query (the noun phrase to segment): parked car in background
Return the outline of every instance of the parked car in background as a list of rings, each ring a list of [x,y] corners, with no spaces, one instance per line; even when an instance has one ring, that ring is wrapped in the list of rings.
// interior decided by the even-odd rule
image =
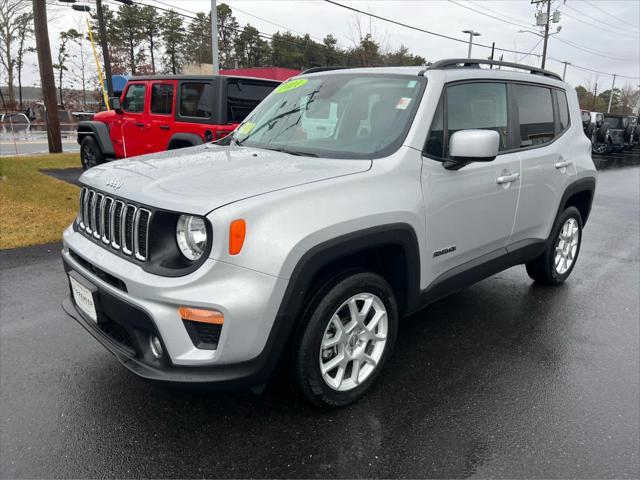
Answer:
[[[592,153],[599,154],[605,154],[611,151],[609,135],[608,133],[609,125],[604,120],[604,114],[597,112],[591,112],[591,121],[594,126],[592,137]]]
[[[635,137],[636,130],[637,124],[637,117],[632,115],[627,117],[628,126],[625,131],[624,137],[625,141],[625,146],[630,149],[634,147],[638,143]]]
[[[604,116],[604,121],[608,126],[608,130],[607,149],[605,153],[620,152],[626,148],[625,135],[628,129],[628,118],[624,115],[605,113]]]
[[[591,118],[591,112],[587,110],[581,110],[581,117],[583,129],[584,132],[587,137],[593,144],[593,137],[596,130],[595,123]]]
[[[228,76],[154,76],[130,78],[120,98],[111,99],[112,110],[97,113],[92,120],[79,122],[77,140],[79,144],[82,165],[85,170],[106,161],[162,151],[194,146],[220,139],[232,131],[280,82],[271,80]]]
[[[640,116],[636,116],[635,119],[633,135],[634,139],[634,145],[639,147],[640,143]]]
[[[10,125],[30,125],[30,119],[24,113],[16,112],[11,112],[9,113],[4,113],[0,114],[0,123]]]

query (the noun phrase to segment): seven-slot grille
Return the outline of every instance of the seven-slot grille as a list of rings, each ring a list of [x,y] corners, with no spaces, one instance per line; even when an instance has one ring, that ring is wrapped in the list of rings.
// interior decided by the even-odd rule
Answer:
[[[150,211],[108,196],[101,193],[85,187],[81,190],[80,201],[79,230],[86,235],[127,255],[132,256],[141,261],[146,261],[148,254],[148,230],[151,218]]]

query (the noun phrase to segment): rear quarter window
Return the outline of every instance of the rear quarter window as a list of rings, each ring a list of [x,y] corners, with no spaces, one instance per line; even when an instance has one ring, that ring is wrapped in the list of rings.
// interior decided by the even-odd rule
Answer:
[[[558,105],[558,110],[559,120],[560,132],[562,132],[568,128],[570,124],[570,118],[569,111],[566,94],[563,90],[556,90],[557,99]]]
[[[520,147],[523,148],[540,145],[547,143],[554,139],[555,135],[555,129],[552,96],[551,88],[518,84],[514,86],[518,112],[520,135]]]
[[[239,79],[240,80],[229,80],[227,88],[227,121],[230,123],[241,123],[251,111],[268,95],[278,86],[276,85],[263,82],[258,82]]]

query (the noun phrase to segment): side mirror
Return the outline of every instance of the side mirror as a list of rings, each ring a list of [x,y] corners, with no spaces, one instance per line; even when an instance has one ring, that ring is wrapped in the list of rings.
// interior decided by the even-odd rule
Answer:
[[[496,157],[499,151],[500,137],[497,131],[491,130],[470,129],[455,132],[451,137],[449,143],[449,159],[442,164],[446,169],[456,170],[472,162],[484,162],[493,161]]]
[[[112,109],[118,113],[121,113],[121,108],[120,99],[117,97],[112,97],[109,99],[109,103],[111,108]]]

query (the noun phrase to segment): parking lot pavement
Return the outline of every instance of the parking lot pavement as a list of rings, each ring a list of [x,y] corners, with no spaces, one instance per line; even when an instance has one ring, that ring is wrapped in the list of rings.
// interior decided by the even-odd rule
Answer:
[[[510,269],[427,308],[402,322],[396,350],[378,386],[360,403],[334,413],[318,412],[293,395],[281,380],[274,383],[260,396],[247,392],[213,393],[174,390],[135,378],[58,307],[68,288],[58,255],[59,245],[1,252],[0,309],[0,474],[1,478],[34,477],[538,477],[638,478],[639,472],[639,399],[640,169],[639,165],[601,171],[592,215],[586,227],[579,260],[570,280],[559,288],[538,287],[529,280],[522,266]]]

